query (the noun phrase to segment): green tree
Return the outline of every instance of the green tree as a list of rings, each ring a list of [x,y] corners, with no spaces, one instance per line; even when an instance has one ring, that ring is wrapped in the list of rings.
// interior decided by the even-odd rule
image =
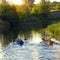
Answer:
[[[47,2],[44,0],[43,1],[33,7],[31,12],[34,16],[38,16],[41,26],[42,27],[46,27],[50,22],[49,23],[50,15],[50,10],[48,2]]]
[[[43,16],[48,16],[50,11],[49,6],[49,2],[44,1],[46,0],[41,0],[40,4],[35,5],[32,9],[32,12],[31,13],[39,14]]]
[[[20,28],[20,20],[18,15],[16,11],[16,9],[14,5],[12,6],[11,6],[7,4],[1,4],[0,7],[0,19],[2,19],[4,21],[9,23],[10,25],[10,30],[6,32],[4,32],[4,34],[7,34],[7,32],[11,32],[12,35],[13,33],[13,38],[16,38],[20,30],[19,26]]]
[[[30,15],[31,7],[30,8],[27,4],[23,4],[25,5],[17,6],[16,9],[17,13],[19,17],[23,20],[27,20],[25,19]],[[22,7],[23,7],[23,8],[22,9]]]
[[[60,10],[60,4],[56,4],[55,8],[56,10]]]
[[[24,4],[26,4],[30,6],[34,6],[33,5],[34,0],[23,0]]]
[[[7,19],[10,11],[10,6],[6,4],[0,4],[0,18],[4,20]]]
[[[49,25],[46,29],[47,30],[50,32],[52,37],[58,40],[60,40],[60,30],[59,26],[60,28],[60,23],[57,23]]]

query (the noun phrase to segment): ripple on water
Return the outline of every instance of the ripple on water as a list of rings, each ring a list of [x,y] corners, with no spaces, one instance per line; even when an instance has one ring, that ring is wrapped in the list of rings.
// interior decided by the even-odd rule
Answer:
[[[21,46],[17,44],[9,43],[11,44],[7,46],[9,47],[5,48],[5,49],[3,53],[4,53],[3,56],[3,58],[0,58],[0,60],[60,60],[60,56],[59,58],[60,54],[60,45],[59,44],[55,44],[52,46],[47,46],[46,44],[42,43],[35,44],[33,43],[26,43],[25,45],[25,42],[23,46]]]

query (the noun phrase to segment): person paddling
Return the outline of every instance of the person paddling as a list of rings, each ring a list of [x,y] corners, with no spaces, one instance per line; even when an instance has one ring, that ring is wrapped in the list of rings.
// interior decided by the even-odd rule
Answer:
[[[17,38],[15,42],[19,45],[22,46],[24,43],[22,40]]]
[[[46,38],[42,38],[44,42],[48,45],[53,45],[53,40],[52,42],[51,37],[44,37]]]
[[[45,37],[45,41],[47,44],[48,45],[53,45],[53,40],[52,42],[51,37]]]
[[[46,30],[44,30],[44,33],[42,37],[43,37],[42,40],[48,45],[53,45],[54,41],[51,40],[52,37],[50,32]]]

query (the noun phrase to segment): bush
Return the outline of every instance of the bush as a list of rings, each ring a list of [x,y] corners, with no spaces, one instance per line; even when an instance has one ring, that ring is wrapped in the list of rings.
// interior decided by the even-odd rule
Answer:
[[[60,23],[57,23],[49,25],[46,29],[47,30],[51,33],[52,36],[58,40],[60,40]]]

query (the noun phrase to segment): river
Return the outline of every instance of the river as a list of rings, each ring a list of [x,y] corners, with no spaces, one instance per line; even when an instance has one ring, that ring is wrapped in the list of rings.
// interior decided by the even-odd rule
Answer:
[[[24,36],[23,33],[22,36],[21,35],[18,35],[18,38],[22,39],[24,41],[24,45],[23,46],[18,45],[17,43],[15,43],[16,41],[15,42],[12,41],[10,41],[9,42],[7,41],[7,43],[6,43],[3,41],[3,36],[1,35],[1,38],[0,38],[0,60],[60,60],[60,57],[59,57],[60,56],[60,43],[55,41],[56,43],[53,44],[52,46],[49,46],[44,43],[41,38],[41,36],[39,32],[33,32],[32,33],[26,36],[26,35]],[[26,41],[24,41],[25,36],[27,37],[27,40]],[[4,43],[3,43],[4,42]],[[8,43],[8,44],[7,43]],[[15,43],[15,44],[14,43]],[[5,45],[5,46],[4,46]]]

